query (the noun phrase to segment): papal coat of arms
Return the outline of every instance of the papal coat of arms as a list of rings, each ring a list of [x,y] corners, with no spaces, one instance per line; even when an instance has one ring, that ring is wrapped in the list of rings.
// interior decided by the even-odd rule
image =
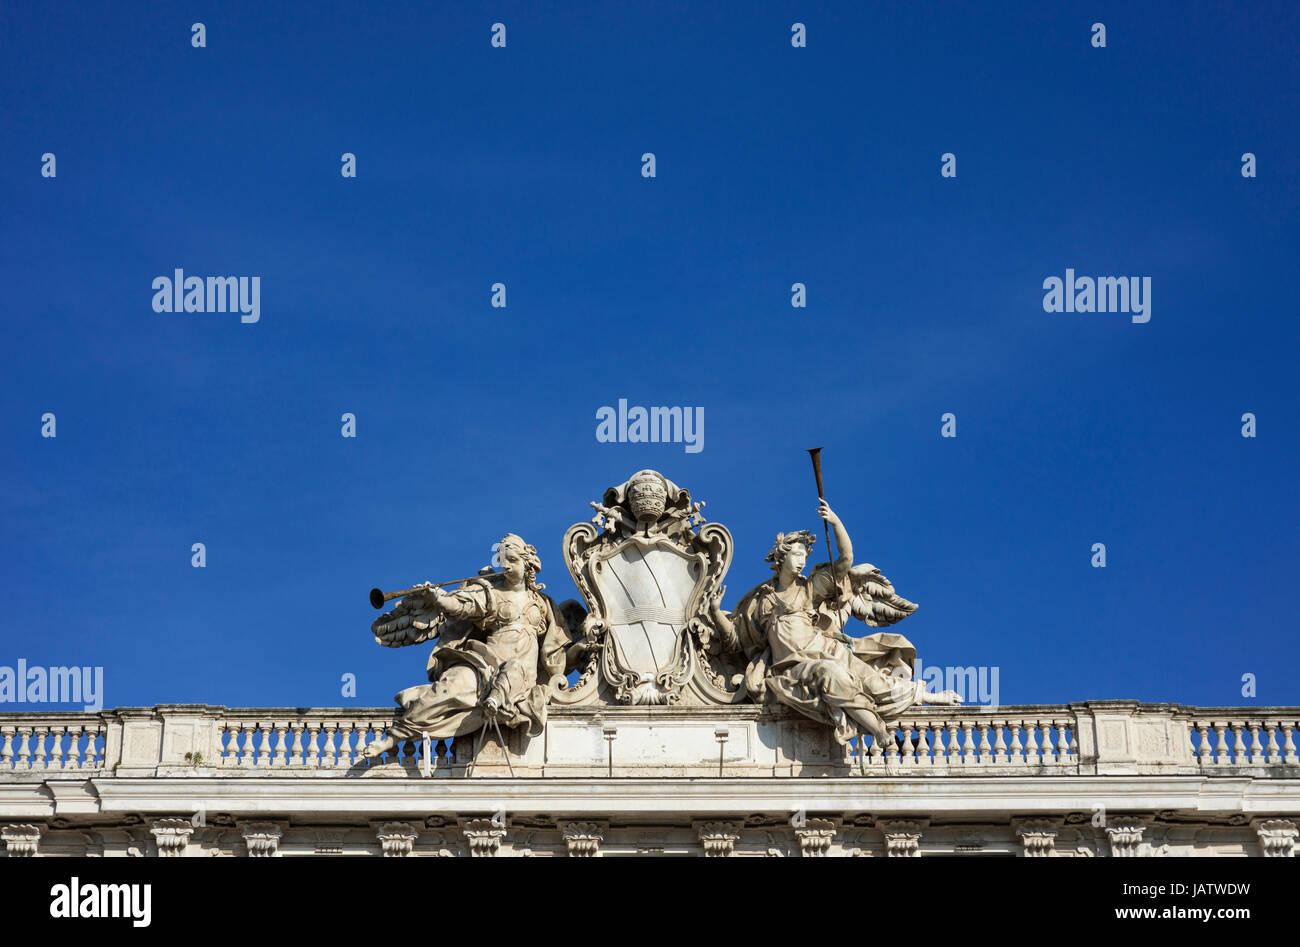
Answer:
[[[621,485],[607,489],[591,523],[577,523],[564,535],[563,552],[571,575],[585,601],[589,613],[584,623],[585,634],[604,636],[598,659],[590,662],[611,701],[640,704],[676,703],[686,692],[703,702],[730,701],[732,694],[717,685],[699,645],[709,639],[710,604],[718,594],[731,562],[733,546],[730,533],[722,525],[703,522],[701,502],[692,502],[689,492],[651,470],[642,470]],[[585,703],[598,689],[582,682],[562,699]]]

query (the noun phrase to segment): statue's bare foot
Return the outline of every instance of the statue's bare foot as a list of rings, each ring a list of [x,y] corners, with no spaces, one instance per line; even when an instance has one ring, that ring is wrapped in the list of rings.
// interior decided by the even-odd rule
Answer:
[[[875,747],[882,751],[894,742],[892,734],[882,726],[873,726],[866,729],[866,734],[871,736]]]
[[[927,693],[924,703],[935,705],[961,705],[963,701],[959,693],[952,690],[947,690],[937,693]]]
[[[372,759],[392,750],[397,746],[398,742],[395,738],[386,737],[367,746],[363,752],[363,757],[367,759]]]

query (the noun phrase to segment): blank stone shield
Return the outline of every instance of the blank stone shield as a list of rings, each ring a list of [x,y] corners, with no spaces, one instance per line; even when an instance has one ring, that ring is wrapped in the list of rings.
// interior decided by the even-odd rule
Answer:
[[[698,649],[688,632],[707,620],[708,604],[729,568],[732,546],[730,534],[721,524],[703,524],[702,503],[691,503],[689,493],[653,471],[640,471],[624,484],[608,489],[591,522],[573,525],[564,540],[565,560],[589,610],[592,632],[603,635],[603,646],[593,665],[563,702],[581,702],[579,691],[610,687],[614,701],[637,704],[675,704],[699,669]],[[701,698],[728,702],[728,697],[709,693],[707,687]]]

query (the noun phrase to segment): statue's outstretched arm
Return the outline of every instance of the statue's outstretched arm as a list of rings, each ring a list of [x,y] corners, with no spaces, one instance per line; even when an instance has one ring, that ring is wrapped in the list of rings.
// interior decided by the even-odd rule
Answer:
[[[488,592],[482,585],[473,584],[447,594],[438,588],[431,589],[427,597],[434,608],[453,619],[466,620],[478,620],[486,617],[488,604]]]

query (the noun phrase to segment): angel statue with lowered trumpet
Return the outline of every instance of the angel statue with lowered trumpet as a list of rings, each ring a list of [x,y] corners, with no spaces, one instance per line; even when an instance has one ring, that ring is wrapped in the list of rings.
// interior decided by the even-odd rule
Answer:
[[[365,757],[374,758],[409,740],[450,738],[476,732],[486,725],[528,728],[529,735],[538,736],[545,724],[548,691],[594,643],[574,630],[580,626],[586,611],[573,600],[560,605],[544,593],[535,578],[542,565],[534,547],[515,534],[507,534],[498,547],[499,573],[488,570],[449,593],[431,582],[395,593],[372,592],[371,602],[380,608],[387,599],[402,596],[398,606],[376,619],[371,628],[377,642],[391,648],[438,640],[428,661],[428,683],[406,688],[394,697],[402,710],[383,738],[366,747]]]
[[[807,530],[780,534],[766,557],[775,575],[743,596],[729,616],[720,609],[721,590],[709,609],[719,636],[720,651],[742,651],[748,663],[744,676],[745,687],[755,702],[774,700],[833,727],[836,739],[843,744],[862,734],[870,734],[879,746],[891,742],[888,724],[913,704],[960,704],[956,691],[928,692],[923,682],[911,681],[916,648],[902,635],[881,632],[857,638],[842,633],[848,617],[857,617],[871,627],[889,626],[915,612],[917,605],[897,595],[891,583],[871,564],[854,565],[852,544],[843,523],[822,498],[816,512],[834,532],[840,556],[815,567],[807,578],[802,573],[816,536]],[[818,452],[812,452],[819,490],[822,494]]]

